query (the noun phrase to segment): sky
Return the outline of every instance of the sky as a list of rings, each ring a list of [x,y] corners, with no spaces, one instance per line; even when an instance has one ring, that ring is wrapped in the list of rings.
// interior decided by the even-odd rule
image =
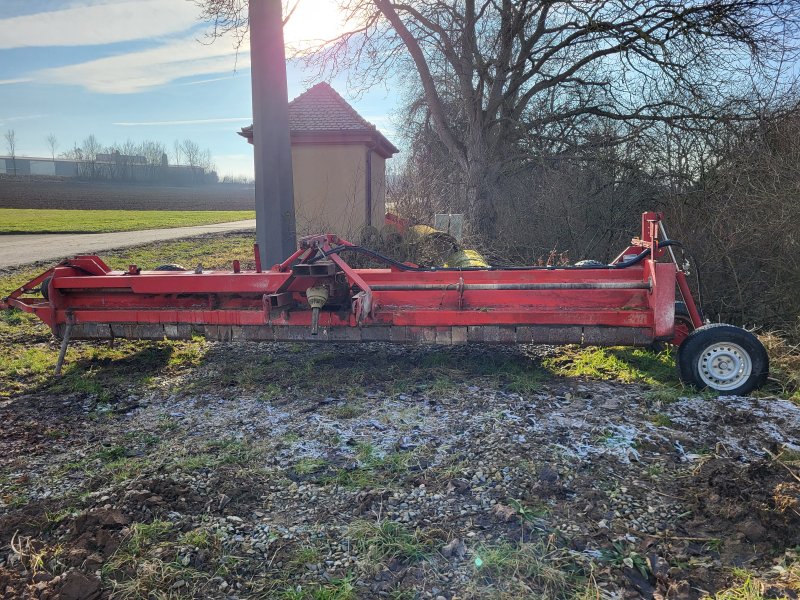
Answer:
[[[18,156],[50,156],[46,139],[52,132],[58,140],[58,153],[68,150],[93,133],[103,145],[127,141],[160,140],[171,150],[175,139],[190,139],[211,150],[220,175],[253,176],[252,149],[235,131],[252,122],[249,51],[246,44],[237,55],[231,38],[208,42],[208,24],[199,21],[199,10],[191,0],[0,0],[0,133],[15,130]],[[285,29],[286,45],[301,49],[313,40],[329,39],[344,27],[332,0],[302,0]],[[396,144],[400,144],[391,121],[398,102],[393,90],[382,87],[358,97],[350,94],[343,75],[329,83],[369,121],[373,123]],[[290,100],[317,82],[299,63],[290,62],[287,69]],[[0,155],[8,153],[4,139],[0,139]]]

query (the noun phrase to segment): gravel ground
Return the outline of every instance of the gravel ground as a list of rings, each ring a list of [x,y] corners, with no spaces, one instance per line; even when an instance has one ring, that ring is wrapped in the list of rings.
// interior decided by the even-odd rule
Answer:
[[[278,344],[210,344],[198,364],[178,373],[158,374],[110,398],[81,392],[40,392],[13,397],[0,403],[0,590],[6,598],[291,598],[300,599],[395,598],[701,598],[740,583],[744,573],[758,581],[764,597],[798,597],[797,549],[800,543],[800,406],[775,398],[666,397],[642,385],[545,376],[526,389],[469,369],[491,358],[535,366],[552,348],[437,348],[370,345],[319,347]],[[414,377],[395,381],[367,376],[373,364],[375,370],[413,369]],[[353,385],[327,385],[332,377]]]

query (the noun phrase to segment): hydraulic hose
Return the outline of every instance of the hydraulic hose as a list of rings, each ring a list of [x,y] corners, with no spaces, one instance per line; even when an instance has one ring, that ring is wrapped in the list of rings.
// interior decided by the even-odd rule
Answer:
[[[538,266],[506,266],[496,265],[485,267],[413,267],[395,260],[380,253],[360,246],[351,246],[341,245],[321,253],[307,262],[313,263],[332,254],[336,254],[346,251],[353,252],[364,255],[395,267],[400,270],[409,272],[470,271],[519,270],[553,270],[557,269],[578,270],[590,270],[621,269],[630,267],[639,263],[650,255],[652,251],[648,248],[629,260],[614,264],[606,265],[571,266],[558,267],[548,266],[544,267]],[[675,240],[665,240],[658,243],[658,247],[663,248],[672,246],[683,247],[681,243]]]

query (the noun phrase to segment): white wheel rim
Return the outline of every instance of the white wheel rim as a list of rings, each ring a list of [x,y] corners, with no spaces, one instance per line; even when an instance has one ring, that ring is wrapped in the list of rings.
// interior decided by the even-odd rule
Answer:
[[[723,391],[733,390],[743,384],[750,376],[752,372],[752,362],[748,353],[739,345],[732,343],[724,343],[720,342],[706,347],[698,359],[698,374],[703,383],[713,389]]]

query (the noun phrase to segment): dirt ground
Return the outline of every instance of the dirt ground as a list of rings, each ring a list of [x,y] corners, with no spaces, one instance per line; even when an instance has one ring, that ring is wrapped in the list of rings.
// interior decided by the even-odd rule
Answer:
[[[94,209],[157,210],[254,210],[254,187],[235,184],[221,184],[187,187],[178,187],[89,182],[83,182],[69,179],[5,177],[0,179],[0,208]]]
[[[0,401],[0,593],[5,599],[186,598],[373,599],[604,598],[797,598],[800,591],[800,407],[784,399],[668,394],[649,386],[558,376],[544,367],[555,348],[442,348],[368,345],[314,347],[290,344],[141,344],[138,355],[113,362],[82,361],[83,381],[103,381],[102,387],[40,388]]]

